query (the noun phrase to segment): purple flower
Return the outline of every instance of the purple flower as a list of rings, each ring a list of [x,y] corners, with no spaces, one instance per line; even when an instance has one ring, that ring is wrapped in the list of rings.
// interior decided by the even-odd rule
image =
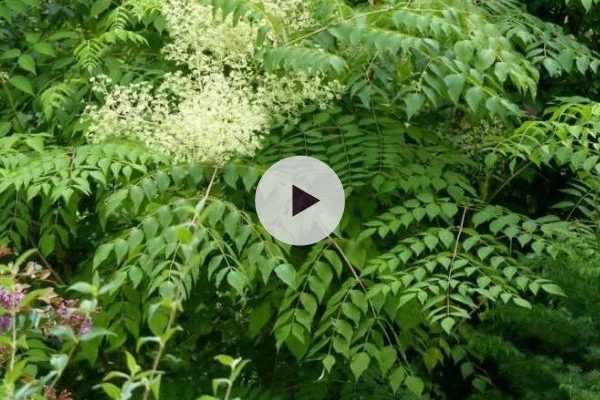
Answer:
[[[88,318],[87,318],[81,323],[80,328],[80,335],[84,335],[90,332],[92,328],[92,323],[90,319]]]
[[[68,318],[69,311],[65,305],[64,303],[61,303],[56,310],[57,314],[61,317],[64,318]]]
[[[9,304],[11,300],[11,297],[9,293],[5,289],[0,287],[0,304],[3,307],[8,309],[9,308]]]
[[[0,305],[7,310],[11,311],[17,309],[24,297],[24,294],[22,290],[17,290],[13,292],[9,292],[4,288],[0,288]]]
[[[69,300],[64,300],[54,306],[56,321],[58,324],[71,327],[73,331],[77,332],[81,335],[84,335],[88,333],[92,330],[93,324],[90,318],[76,308],[77,303]]]
[[[12,318],[9,316],[0,316],[0,333],[6,332],[10,327],[12,322]]]

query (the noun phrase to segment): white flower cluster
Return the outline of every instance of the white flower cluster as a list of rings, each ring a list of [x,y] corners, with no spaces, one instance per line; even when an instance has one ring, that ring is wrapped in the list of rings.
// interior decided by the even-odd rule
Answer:
[[[86,112],[90,124],[88,128],[89,136],[93,142],[103,141],[116,135],[135,138],[160,151],[169,154],[176,161],[200,160],[221,163],[232,151],[241,154],[252,154],[258,146],[257,132],[263,131],[268,125],[268,120],[261,106],[252,100],[254,96],[247,87],[232,79],[227,79],[221,74],[206,75],[198,79],[190,79],[178,73],[167,75],[163,83],[155,88],[149,83],[132,84],[127,86],[113,85],[105,78],[97,82],[95,87],[105,95],[106,101],[102,107],[89,107]]]
[[[337,99],[343,90],[343,86],[337,81],[325,81],[323,77],[319,74],[311,75],[300,73],[295,73],[282,76],[267,74],[262,78],[262,85],[257,88],[258,96],[263,102],[267,109],[271,111],[276,116],[288,118],[292,118],[303,105],[310,104],[316,104],[322,109],[326,109],[333,101]]]
[[[163,13],[166,17],[168,29],[172,42],[163,48],[163,52],[167,58],[179,64],[186,65],[193,71],[200,73],[213,72],[222,69],[224,65],[234,69],[241,69],[246,68],[252,59],[257,32],[257,27],[241,19],[234,27],[230,17],[227,21],[220,21],[218,16],[213,16],[213,8],[200,4],[192,0],[167,0],[163,8]]]
[[[273,15],[283,20],[290,30],[302,30],[314,25],[315,23],[310,7],[311,1],[309,0],[263,0],[262,2],[266,10]]]
[[[95,82],[95,88],[106,99],[102,106],[87,107],[88,137],[94,143],[115,136],[135,138],[158,150],[169,154],[177,161],[201,161],[221,163],[233,154],[252,155],[259,146],[260,135],[265,133],[274,119],[293,118],[303,106],[310,103],[325,108],[342,92],[339,82],[329,82],[317,74],[289,74],[282,77],[265,73],[254,57],[257,28],[243,19],[236,24],[213,17],[213,9],[192,0],[169,0],[164,3],[163,12],[172,41],[162,50],[168,59],[188,69],[189,73],[167,74],[159,85],[140,83],[125,86],[114,85],[105,78]],[[268,7],[278,8],[279,12],[300,16],[300,23],[309,23],[302,4],[299,0],[269,0]]]

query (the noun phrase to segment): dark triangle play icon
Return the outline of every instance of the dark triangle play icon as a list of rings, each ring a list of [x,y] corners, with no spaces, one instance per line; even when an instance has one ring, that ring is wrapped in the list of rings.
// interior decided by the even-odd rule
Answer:
[[[314,205],[320,201],[319,199],[306,192],[294,185],[292,185],[292,217],[300,213],[310,207]]]

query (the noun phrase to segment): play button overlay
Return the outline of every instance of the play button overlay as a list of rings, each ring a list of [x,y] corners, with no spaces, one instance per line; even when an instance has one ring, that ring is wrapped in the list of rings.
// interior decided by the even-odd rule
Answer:
[[[278,240],[287,244],[298,246],[314,244],[327,237],[334,231],[342,218],[345,202],[345,195],[341,181],[332,169],[326,164],[312,157],[296,156],[283,159],[272,165],[265,173],[260,180],[256,191],[255,201],[257,213],[261,223],[270,234]]]
[[[312,206],[320,201],[320,200],[306,192],[294,185],[292,185],[292,217]]]

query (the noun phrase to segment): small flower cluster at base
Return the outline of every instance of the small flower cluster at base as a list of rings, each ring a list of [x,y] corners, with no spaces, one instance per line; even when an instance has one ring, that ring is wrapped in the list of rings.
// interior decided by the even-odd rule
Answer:
[[[17,310],[21,302],[25,295],[24,289],[18,288],[12,291],[8,291],[6,288],[0,287],[0,305],[6,310],[11,312]]]
[[[7,331],[11,328],[13,321],[13,315],[19,312],[22,301],[26,293],[26,289],[20,285],[11,290],[0,286],[0,305],[9,315],[7,314],[0,316],[0,333],[3,333]]]
[[[12,324],[12,317],[8,315],[3,315],[5,316],[0,316],[0,334],[7,331],[11,328]]]
[[[93,326],[91,319],[78,309],[78,300],[66,300],[62,299],[52,306],[52,310],[55,315],[50,319],[51,325],[68,326],[76,333],[80,335],[84,335],[90,332]]]
[[[44,390],[44,395],[46,399],[47,400],[73,400],[72,394],[69,390],[65,389],[64,389],[58,394],[56,390],[52,387],[46,387]]]

